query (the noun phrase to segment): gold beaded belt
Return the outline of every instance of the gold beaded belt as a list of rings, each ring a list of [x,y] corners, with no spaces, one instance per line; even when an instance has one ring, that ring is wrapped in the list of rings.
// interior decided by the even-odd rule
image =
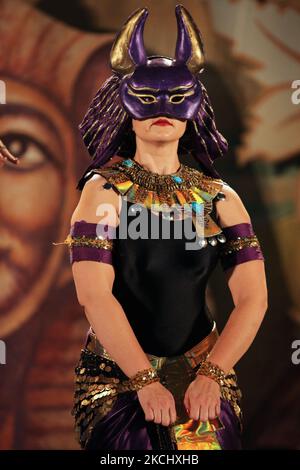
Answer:
[[[214,322],[211,332],[204,338],[198,343],[190,349],[184,353],[182,355],[193,368],[197,366],[206,356],[216,342],[219,335],[216,327],[216,323]],[[91,351],[100,356],[102,356],[114,362],[115,362],[108,352],[98,340],[95,334],[91,328],[88,336],[86,348]],[[160,368],[167,359],[167,357],[163,356],[158,356],[148,353],[146,353],[149,360],[159,368]]]

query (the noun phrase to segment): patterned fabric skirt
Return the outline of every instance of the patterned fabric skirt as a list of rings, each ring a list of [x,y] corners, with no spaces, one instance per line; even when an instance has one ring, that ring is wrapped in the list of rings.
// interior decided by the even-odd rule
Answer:
[[[177,416],[176,422],[168,426],[145,420],[144,412],[139,402],[136,391],[127,391],[122,385],[128,378],[99,342],[91,328],[89,331],[86,343],[75,369],[75,383],[74,402],[72,413],[75,419],[75,429],[78,441],[82,449],[124,450],[218,450],[241,449],[242,418],[241,403],[242,394],[237,382],[237,377],[233,369],[227,374],[225,382],[221,389],[221,414],[215,419],[206,421],[194,420],[187,415],[183,402],[185,392],[188,386],[195,377],[198,366],[217,340],[218,334],[215,322],[211,333],[190,350],[181,355],[169,357],[163,357],[147,354],[152,366],[157,369],[162,384],[171,391],[175,400]]]

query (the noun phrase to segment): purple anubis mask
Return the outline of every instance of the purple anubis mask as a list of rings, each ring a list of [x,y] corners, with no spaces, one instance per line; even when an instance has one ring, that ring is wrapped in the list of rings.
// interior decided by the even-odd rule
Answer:
[[[212,165],[214,160],[227,151],[227,142],[216,128],[213,110],[205,88],[199,78],[204,66],[204,50],[200,33],[191,16],[182,5],[177,5],[175,10],[177,19],[178,33],[174,59],[162,56],[146,56],[143,38],[143,31],[148,12],[146,8],[137,9],[127,20],[117,35],[111,50],[110,62],[113,73],[98,91],[80,125],[79,129],[93,161],[79,182],[77,188],[82,189],[86,175],[90,169],[98,167],[107,162],[111,156],[117,154],[122,155],[122,149],[131,128],[131,118],[142,120],[162,116],[189,121],[184,137],[186,142],[184,150],[192,154],[202,165],[208,175],[220,177]],[[130,148],[129,156],[134,156]]]
[[[201,85],[196,75],[203,70],[204,56],[203,46],[200,33],[189,14],[182,6],[178,5],[175,10],[178,28],[178,34],[175,55],[175,59],[164,57],[147,58],[143,40],[143,31],[148,12],[146,8],[137,11],[130,17],[117,37],[111,51],[111,67],[117,73],[123,76],[120,87],[120,98],[127,113],[135,119],[147,119],[162,115],[185,120],[195,118],[203,99]]]

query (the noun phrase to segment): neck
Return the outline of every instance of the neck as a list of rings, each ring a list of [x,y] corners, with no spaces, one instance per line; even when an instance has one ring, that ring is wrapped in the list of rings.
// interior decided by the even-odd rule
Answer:
[[[167,142],[149,142],[143,141],[136,136],[136,153],[133,159],[143,166],[146,170],[163,175],[166,174],[174,173],[180,168],[180,163],[177,152],[178,148],[179,140]]]

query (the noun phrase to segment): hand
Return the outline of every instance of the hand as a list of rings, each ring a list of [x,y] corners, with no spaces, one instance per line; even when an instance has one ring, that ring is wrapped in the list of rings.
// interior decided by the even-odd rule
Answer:
[[[172,393],[159,382],[154,382],[144,386],[139,390],[137,392],[138,397],[145,414],[145,418],[148,422],[152,420],[156,423],[159,423],[165,426],[172,424],[176,421],[177,416],[175,406],[175,401]]]
[[[190,384],[185,392],[184,403],[187,412],[191,419],[205,421],[216,418],[217,415],[220,415],[221,410],[220,406],[221,396],[220,387],[218,383],[209,377],[198,375]]]
[[[19,163],[19,159],[15,157],[9,152],[7,148],[1,140],[0,141],[0,167],[1,167],[8,161],[10,161],[12,163],[17,164]]]

